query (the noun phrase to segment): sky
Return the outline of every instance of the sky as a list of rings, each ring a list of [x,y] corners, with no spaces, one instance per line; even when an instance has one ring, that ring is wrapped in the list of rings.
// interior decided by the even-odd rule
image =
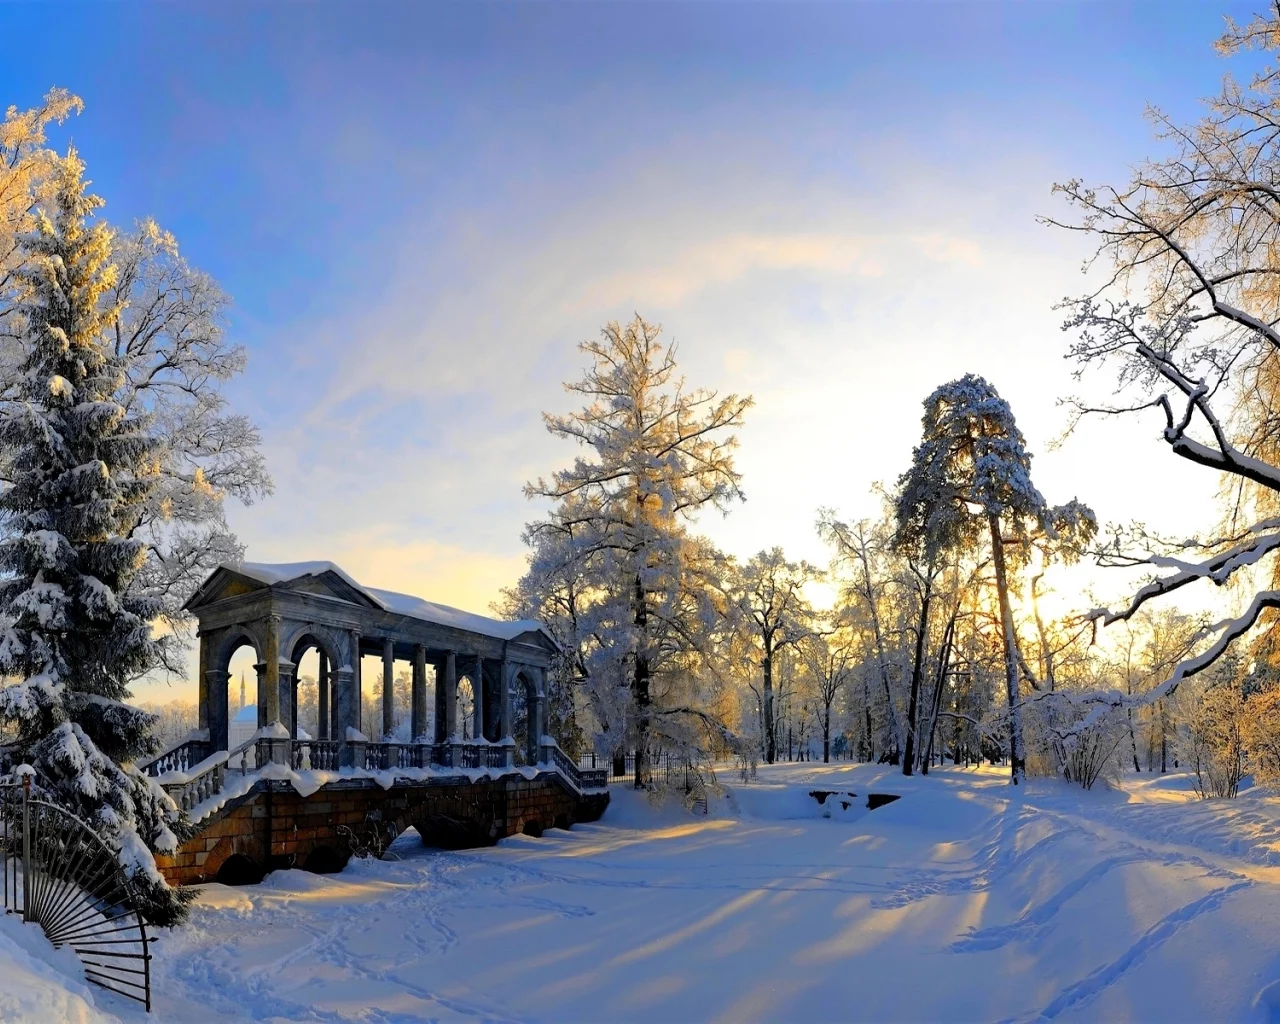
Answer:
[[[1106,522],[1140,519],[1169,532],[1190,532],[1211,517],[1216,478],[1169,455],[1152,419],[1091,423],[1051,450],[1066,421],[1059,397],[1106,389],[1106,379],[1073,381],[1056,301],[1082,290],[1083,239],[1037,224],[1037,215],[1066,213],[1050,186],[1073,177],[1117,183],[1159,147],[1142,116],[1148,102],[1190,120],[1228,67],[1211,49],[1226,13],[1246,20],[1248,5],[1165,3],[493,4],[57,5],[0,6],[0,29],[9,40],[57,38],[57,45],[11,45],[0,68],[0,98],[23,109],[56,84],[81,95],[87,110],[51,136],[59,149],[73,140],[114,223],[152,216],[233,296],[229,333],[249,350],[248,371],[230,387],[233,405],[260,425],[276,495],[229,512],[251,561],[335,560],[358,580],[482,612],[523,570],[522,526],[540,513],[521,487],[574,457],[571,446],[546,434],[540,414],[574,408],[561,386],[584,368],[576,344],[636,312],[665,326],[690,385],[755,396],[738,455],[748,501],[698,527],[740,558],[779,544],[793,557],[827,561],[813,525],[820,506],[854,518],[876,514],[875,481],[892,482],[908,465],[925,394],[968,370],[986,375],[1010,402],[1035,455],[1034,478],[1051,503],[1079,496]],[[142,686],[139,698],[189,697],[190,684]]]

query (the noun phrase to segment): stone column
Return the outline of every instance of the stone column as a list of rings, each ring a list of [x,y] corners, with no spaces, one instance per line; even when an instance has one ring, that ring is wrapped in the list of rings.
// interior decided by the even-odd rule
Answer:
[[[382,710],[382,737],[385,741],[390,738],[394,731],[394,644],[391,638],[384,639],[383,652]]]
[[[473,681],[473,737],[478,741],[485,739],[484,728],[484,676],[483,657],[477,653]]]
[[[351,666],[343,666],[332,673],[334,739],[340,741],[340,765],[345,766],[353,765],[347,740],[347,727],[353,720],[352,702],[353,674]],[[363,768],[363,752],[361,752],[359,766]],[[355,712],[355,721],[358,721],[358,712]]]
[[[499,741],[505,749],[505,762],[507,767],[513,766],[515,745],[512,728],[511,699],[510,689],[515,667],[504,658],[501,663],[499,677],[500,686],[499,701],[500,716],[499,721]]]
[[[455,652],[450,651],[445,654],[442,685],[439,679],[437,685],[442,689],[444,698],[443,716],[444,728],[444,737],[446,741],[452,738],[457,732],[457,677]]]
[[[426,648],[422,645],[415,645],[414,652],[411,709],[411,740],[417,743],[426,733],[427,712],[426,695]]]
[[[257,700],[257,725],[259,729],[269,723],[268,710],[267,662],[258,662],[253,666],[256,674]]]
[[[443,687],[445,695],[445,726],[447,741],[451,747],[451,764],[455,767],[460,766],[461,754],[461,741],[459,737],[458,719],[457,712],[458,708],[457,693],[458,687],[456,657],[455,651],[447,651],[445,658]]]
[[[329,664],[326,654],[322,648],[318,653],[318,692],[317,696],[318,702],[317,739],[330,739],[332,733],[330,717],[330,687]]]
[[[198,632],[199,642],[198,709],[198,728],[207,730],[211,729],[209,714],[209,699],[210,691],[207,673],[209,669],[208,662],[208,640],[203,632]]]
[[[348,717],[342,720],[341,725],[343,733],[338,739],[345,741],[345,729],[350,727],[360,731],[361,720],[362,690],[360,644],[361,632],[352,628],[349,632],[349,666],[351,670],[351,691],[348,709]]]
[[[291,741],[296,738],[295,667],[291,662],[280,660],[275,663],[277,668],[279,713],[278,723],[287,731],[287,737],[273,738],[271,759],[277,763],[290,764]]]
[[[446,704],[444,682],[444,663],[442,659],[437,659],[433,662],[434,698],[434,709],[435,713],[433,735],[433,741],[438,744],[444,743],[447,738]]]
[[[280,679],[280,663],[279,644],[280,616],[272,615],[267,617],[266,626],[265,649],[263,655],[263,661],[265,665],[265,680],[260,679],[260,684],[265,682],[266,694],[266,703],[264,707],[266,718],[266,724],[281,723],[282,719]]]
[[[203,686],[208,706],[207,719],[210,740],[214,751],[229,749],[229,713],[227,691],[230,676],[228,672],[214,669],[205,671]]]
[[[530,709],[530,725],[531,733],[536,725],[536,735],[531,735],[530,740],[531,749],[535,755],[534,761],[543,762],[543,742],[542,738],[546,731],[546,714],[545,675],[543,669],[534,669],[535,677],[536,695],[533,708]]]

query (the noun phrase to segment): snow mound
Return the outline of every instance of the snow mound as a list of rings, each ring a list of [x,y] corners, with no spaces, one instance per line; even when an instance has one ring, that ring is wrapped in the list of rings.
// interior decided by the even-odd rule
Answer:
[[[69,948],[54,949],[38,926],[24,923],[11,914],[0,917],[0,1020],[10,1024],[48,1024],[55,1021],[88,1024],[95,1022],[115,1022],[117,1018],[98,1009],[77,958]]]

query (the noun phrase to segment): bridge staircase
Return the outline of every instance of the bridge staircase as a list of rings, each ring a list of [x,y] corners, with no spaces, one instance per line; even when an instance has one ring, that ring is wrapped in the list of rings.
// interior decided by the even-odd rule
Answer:
[[[356,733],[346,740],[291,739],[282,726],[266,726],[246,742],[230,750],[214,751],[206,733],[197,732],[139,768],[159,783],[198,829],[173,857],[158,858],[160,868],[173,884],[250,878],[279,867],[300,867],[323,871],[339,869],[353,853],[381,852],[397,834],[415,826],[426,843],[453,848],[484,845],[519,832],[539,836],[544,829],[597,819],[608,804],[608,770],[579,767],[549,736],[538,746],[536,764],[515,764],[515,744],[452,740],[447,743],[368,741]]]

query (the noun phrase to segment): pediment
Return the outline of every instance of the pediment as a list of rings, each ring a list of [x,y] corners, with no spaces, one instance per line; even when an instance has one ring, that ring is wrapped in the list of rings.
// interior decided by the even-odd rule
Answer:
[[[534,629],[519,634],[508,641],[512,643],[538,647],[550,654],[555,654],[559,649],[555,642],[547,633],[540,629]]]
[[[183,606],[189,612],[225,600],[271,589],[290,592],[310,594],[367,608],[378,608],[377,604],[366,594],[352,586],[337,573],[329,571],[280,582],[269,583],[231,568],[224,566],[218,568]]]
[[[213,604],[220,601],[266,589],[266,584],[220,566],[185,603],[184,609],[190,611]]]
[[[335,599],[367,608],[376,608],[380,607],[367,594],[351,585],[334,571],[326,571],[319,574],[305,576],[276,585],[277,589],[297,593],[303,593]]]

